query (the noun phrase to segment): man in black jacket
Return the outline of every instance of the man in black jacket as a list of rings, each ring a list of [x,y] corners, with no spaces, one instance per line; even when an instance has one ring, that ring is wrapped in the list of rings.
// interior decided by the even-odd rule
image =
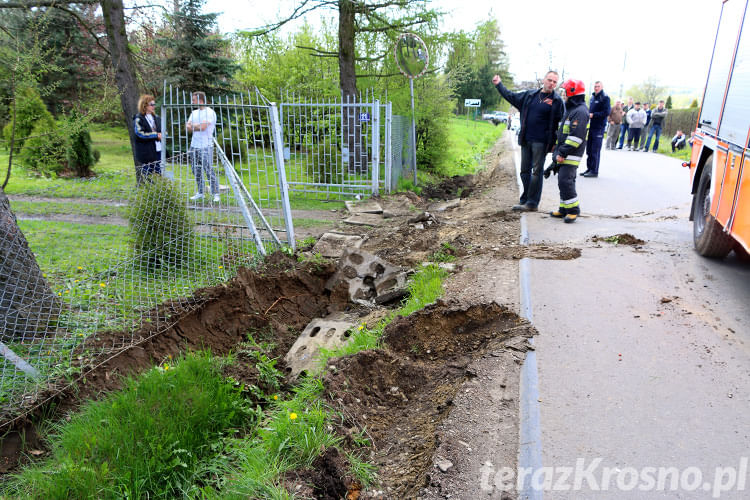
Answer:
[[[494,75],[492,82],[503,97],[520,111],[520,130],[518,134],[518,142],[521,147],[521,177],[523,189],[519,202],[511,208],[515,211],[536,211],[541,197],[543,181],[543,167],[546,154],[552,151],[555,141],[555,135],[563,110],[562,100],[555,90],[559,77],[556,71],[549,71],[545,76],[542,88],[514,93],[503,86],[499,75]]]
[[[602,82],[598,81],[594,85],[594,93],[592,93],[589,103],[589,131],[586,145],[587,163],[587,170],[581,175],[584,177],[598,177],[600,154],[604,133],[607,123],[607,119],[611,111],[610,98],[603,90]]]

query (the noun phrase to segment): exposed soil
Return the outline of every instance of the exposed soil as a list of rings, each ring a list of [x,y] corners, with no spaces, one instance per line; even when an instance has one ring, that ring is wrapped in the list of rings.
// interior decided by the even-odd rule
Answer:
[[[645,245],[646,242],[628,233],[623,233],[619,234],[605,237],[599,236],[593,236],[590,241],[597,242],[603,242],[612,244],[621,245],[640,246]]]
[[[415,267],[443,252],[456,268],[446,283],[444,300],[406,318],[397,319],[385,331],[383,348],[333,360],[324,379],[329,404],[344,417],[334,422],[346,449],[356,449],[355,434],[369,436],[373,446],[361,450],[378,468],[377,483],[365,489],[350,477],[346,457],[331,449],[316,460],[313,469],[288,473],[284,484],[301,498],[475,498],[488,495],[479,489],[480,468],[485,461],[515,467],[518,449],[519,367],[529,346],[526,340],[536,333],[532,326],[518,317],[518,260],[522,258],[573,259],[581,255],[578,248],[519,245],[520,217],[507,209],[516,201],[515,175],[509,155],[499,142],[487,158],[488,169],[477,176],[451,179],[423,195],[403,194],[378,199],[388,215],[381,226],[366,229],[346,227],[348,233],[364,235],[363,248],[397,265]],[[50,401],[20,422],[3,439],[0,473],[9,471],[31,454],[45,456],[45,444],[34,432],[42,415],[60,418],[84,401],[120,387],[122,376],[143,371],[188,349],[209,349],[218,356],[236,350],[250,332],[257,341],[272,341],[279,368],[284,370],[284,356],[308,321],[338,310],[355,315],[383,315],[346,302],[345,290],[325,291],[325,284],[336,266],[303,264],[274,253],[258,271],[243,269],[227,284],[194,292],[196,309],[183,315],[177,310],[175,323],[156,334],[150,326],[136,332],[142,342],[113,358],[85,360],[92,368],[77,386],[49,392]],[[240,351],[237,364],[227,369],[227,374],[248,385],[261,383],[248,354]],[[461,199],[455,208],[435,209],[428,198]],[[112,332],[95,335],[90,346],[110,345],[119,334]]]

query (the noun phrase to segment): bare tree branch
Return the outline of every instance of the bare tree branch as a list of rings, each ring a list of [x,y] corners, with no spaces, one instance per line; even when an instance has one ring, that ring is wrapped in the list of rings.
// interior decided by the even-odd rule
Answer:
[[[13,2],[0,2],[0,8],[22,8],[27,9],[33,7],[55,7],[59,8],[61,3],[69,4],[73,3],[77,4],[94,5],[99,3],[99,0],[78,0],[70,2],[62,2],[59,0],[20,0]]]

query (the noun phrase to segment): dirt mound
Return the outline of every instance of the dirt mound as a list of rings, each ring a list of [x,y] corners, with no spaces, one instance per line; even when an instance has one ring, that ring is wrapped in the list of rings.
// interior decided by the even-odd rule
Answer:
[[[151,324],[146,324],[137,331],[133,338],[146,339],[114,356],[110,354],[94,358],[83,358],[78,363],[84,375],[75,385],[66,387],[62,381],[32,403],[45,403],[26,418],[15,422],[14,428],[3,437],[0,449],[0,474],[13,469],[21,458],[21,447],[25,439],[28,446],[42,447],[33,422],[41,416],[57,418],[78,407],[81,402],[120,388],[123,376],[135,374],[177,357],[186,350],[209,350],[215,355],[225,355],[247,339],[249,333],[258,342],[273,342],[275,346],[270,356],[279,359],[279,368],[283,370],[283,358],[309,320],[347,307],[346,294],[326,291],[325,284],[336,269],[332,263],[324,266],[297,263],[281,253],[269,257],[265,266],[257,270],[241,268],[234,279],[225,284],[196,291],[193,298],[201,304],[195,310],[175,319],[171,328],[155,333]],[[104,332],[91,337],[81,351],[97,352],[102,347],[115,345],[131,335],[126,332]],[[258,376],[253,364],[239,363],[237,367],[228,369],[230,375],[242,383],[259,385]],[[168,303],[161,308],[173,307]]]
[[[348,437],[364,431],[375,442],[370,460],[379,467],[380,486],[387,491],[386,498],[414,498],[428,483],[435,450],[439,444],[435,434],[441,421],[449,414],[455,396],[462,384],[474,376],[467,368],[472,361],[490,350],[502,349],[503,342],[512,336],[533,336],[533,328],[506,308],[495,303],[481,304],[465,308],[440,302],[406,318],[399,318],[385,329],[383,350],[366,351],[331,362],[335,368],[324,380],[332,405],[346,417],[339,431]]]
[[[596,242],[603,242],[620,245],[640,246],[645,244],[646,242],[628,233],[624,233],[606,237],[596,236],[591,237],[591,241]]]
[[[446,200],[458,198],[466,198],[472,194],[474,187],[474,175],[465,175],[463,176],[455,176],[444,180],[436,185],[428,185],[423,188],[421,194],[422,198],[431,199],[437,199]]]

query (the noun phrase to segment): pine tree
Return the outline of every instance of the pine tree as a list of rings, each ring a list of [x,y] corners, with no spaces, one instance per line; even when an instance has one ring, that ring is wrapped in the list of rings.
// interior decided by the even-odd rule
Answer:
[[[672,109],[673,105],[672,102],[672,98],[670,94],[667,99],[665,105],[666,109]]]
[[[229,89],[231,79],[238,67],[231,58],[225,56],[229,47],[229,42],[220,35],[215,33],[217,13],[202,14],[201,11],[205,0],[184,0],[176,3],[177,9],[170,17],[174,32],[174,38],[161,38],[156,41],[167,48],[172,53],[165,62],[165,71],[167,83],[189,90],[200,90],[209,93],[220,93]]]

